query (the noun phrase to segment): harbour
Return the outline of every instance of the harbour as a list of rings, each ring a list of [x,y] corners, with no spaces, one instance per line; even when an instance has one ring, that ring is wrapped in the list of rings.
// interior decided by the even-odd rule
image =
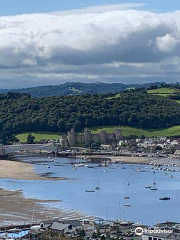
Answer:
[[[35,173],[39,175],[50,175],[49,180],[32,180],[0,179],[1,188],[16,191],[21,189],[25,198],[32,198],[42,200],[52,199],[54,202],[45,203],[47,206],[66,211],[74,211],[83,215],[96,217],[110,220],[121,219],[137,222],[142,224],[151,225],[164,221],[179,221],[179,204],[180,188],[179,183],[180,177],[179,168],[176,164],[172,165],[167,164],[168,159],[163,161],[167,163],[163,166],[140,164],[125,164],[116,162],[105,166],[101,166],[96,163],[87,163],[84,159],[84,164],[81,158],[81,166],[77,166],[77,159],[67,158],[39,158],[28,159],[27,157],[23,162],[31,162],[35,170]],[[160,198],[169,197],[170,201],[161,201]],[[156,191],[151,191],[155,181]],[[51,177],[56,178],[61,178],[61,180],[54,181]],[[35,214],[34,219],[38,218]]]

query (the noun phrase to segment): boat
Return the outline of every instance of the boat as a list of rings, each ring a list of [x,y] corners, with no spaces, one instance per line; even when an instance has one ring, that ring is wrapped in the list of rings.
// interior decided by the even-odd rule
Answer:
[[[155,191],[157,190],[156,186],[155,177],[155,171],[153,172],[154,176],[154,180],[153,187],[150,188],[150,190]]]
[[[124,204],[125,207],[131,207],[131,204]]]
[[[154,188],[150,188],[150,190],[156,191],[158,189],[156,188],[152,187]]]
[[[100,183],[98,178],[98,182],[96,188],[95,186],[95,190],[100,190]]]
[[[78,163],[73,165],[76,167],[84,167],[84,164],[80,163]]]
[[[169,200],[170,200],[170,197],[161,197],[163,198],[159,198],[159,200],[166,200],[164,201]]]
[[[95,190],[87,190],[84,192],[95,192]]]
[[[173,178],[173,175],[168,176],[171,178]]]
[[[149,189],[154,188],[151,186],[147,186],[144,188]]]
[[[125,196],[124,199],[129,199],[130,197],[129,196]]]
[[[50,166],[47,166],[47,168],[50,168]]]

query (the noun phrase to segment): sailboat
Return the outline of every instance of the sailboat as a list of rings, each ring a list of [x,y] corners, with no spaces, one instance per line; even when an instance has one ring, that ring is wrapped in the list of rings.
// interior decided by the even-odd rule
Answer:
[[[95,186],[95,190],[100,190],[100,183],[98,178],[98,183],[96,187]]]
[[[155,191],[157,190],[156,186],[155,177],[155,172],[153,172],[154,176],[154,180],[153,187],[149,189]]]

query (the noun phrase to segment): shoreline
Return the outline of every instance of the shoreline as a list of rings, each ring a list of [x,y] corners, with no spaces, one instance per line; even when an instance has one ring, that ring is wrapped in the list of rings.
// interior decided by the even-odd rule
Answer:
[[[149,164],[149,159],[148,157],[144,157],[130,156],[118,156],[106,155],[108,156],[102,155],[89,155],[91,156],[86,155],[86,158],[107,158],[111,159],[112,163],[113,163],[117,162],[127,164],[125,163],[130,164]],[[84,159],[85,156],[83,155],[78,155],[74,158],[79,159],[77,158],[81,159]]]
[[[13,224],[19,224],[30,223],[45,220],[51,219],[57,217],[60,219],[81,219],[88,218],[94,219],[94,217],[85,215],[85,214],[72,209],[65,209],[55,205],[62,202],[59,198],[59,200],[48,199],[45,200],[33,198],[26,198],[23,194],[23,190],[20,189],[16,190],[12,190],[0,188],[0,207],[1,211],[0,218],[1,226],[5,226]],[[0,175],[0,179],[23,180],[47,180],[51,181],[60,180],[71,180],[63,177],[58,178],[54,177],[43,177],[39,175],[34,172],[34,165],[31,163],[25,163],[13,160],[0,160],[0,169],[1,173]]]
[[[51,219],[55,217],[57,217],[61,219],[65,218],[72,219],[82,219],[86,217],[82,214],[76,211],[63,209],[49,205],[52,203],[58,203],[62,201],[60,200],[43,200],[31,198],[25,198],[23,195],[23,191],[21,190],[10,190],[0,189],[0,207],[1,211],[0,218],[1,226],[5,226],[15,224],[20,224],[40,222],[40,221],[45,220]]]
[[[0,179],[5,179],[24,180],[51,180],[55,181],[60,180],[68,180],[67,178],[63,177],[44,177],[39,174],[36,174],[35,171],[33,164],[29,163],[20,162],[15,160],[9,160],[5,159],[7,160],[0,160],[0,170],[1,174],[0,175]]]

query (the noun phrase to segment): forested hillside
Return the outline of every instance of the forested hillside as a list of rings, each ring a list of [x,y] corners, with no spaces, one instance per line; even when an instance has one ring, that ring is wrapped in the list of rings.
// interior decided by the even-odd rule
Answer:
[[[32,97],[39,98],[53,96],[62,96],[73,95],[88,94],[107,93],[111,92],[112,93],[117,93],[131,87],[138,88],[144,87],[146,88],[152,85],[151,83],[136,85],[127,85],[120,83],[113,83],[109,84],[105,83],[75,83],[71,82],[73,83],[66,83],[58,85],[52,86],[54,85],[46,86],[42,86],[29,88],[15,89],[7,90],[9,89],[0,89],[0,94],[5,94],[10,91],[12,92],[23,93],[27,93],[31,95]],[[159,86],[162,84],[160,83],[153,83],[157,86]]]
[[[13,134],[25,132],[36,131],[65,132],[74,126],[78,132],[85,127],[121,125],[150,129],[155,128],[162,128],[180,124],[180,105],[172,100],[167,98],[162,98],[162,97],[149,94],[142,90],[132,90],[130,91],[122,92],[116,99],[113,94],[99,94],[91,95],[87,94],[83,95],[69,96],[42,98],[36,99],[27,94],[8,93],[7,95],[0,95],[0,131],[2,134],[2,138],[5,139]]]

